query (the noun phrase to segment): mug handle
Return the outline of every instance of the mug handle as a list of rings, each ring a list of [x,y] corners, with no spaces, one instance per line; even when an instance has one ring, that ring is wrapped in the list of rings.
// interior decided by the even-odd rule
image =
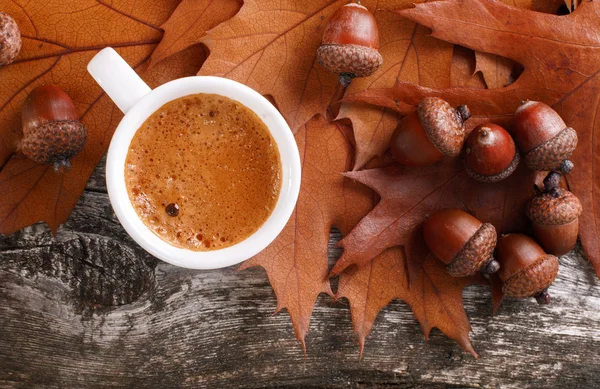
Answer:
[[[114,102],[121,111],[125,114],[142,98],[151,92],[151,88],[147,85],[127,63],[113,48],[107,47],[96,54],[87,66],[87,70],[95,80]]]

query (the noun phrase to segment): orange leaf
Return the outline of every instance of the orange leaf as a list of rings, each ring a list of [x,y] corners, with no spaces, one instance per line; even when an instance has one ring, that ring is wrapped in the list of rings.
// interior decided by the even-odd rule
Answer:
[[[485,82],[481,74],[476,72],[475,55],[477,55],[473,51],[460,46],[454,46],[453,58],[452,60],[451,83],[452,87],[464,87],[482,89],[486,88]]]
[[[432,328],[436,327],[452,339],[456,340],[463,349],[478,358],[477,354],[474,349],[468,336],[471,328],[462,303],[462,289],[468,285],[485,282],[478,276],[457,278],[449,276],[442,263],[430,255],[425,261],[411,290],[410,296],[407,301],[421,325],[427,339]]]
[[[328,242],[331,226],[335,225],[344,233],[348,232],[372,206],[371,192],[366,188],[344,177],[340,174],[352,166],[353,150],[345,129],[341,124],[329,123],[323,116],[317,116],[299,129],[296,138],[302,161],[302,188],[295,211],[280,236],[260,254],[243,263],[240,270],[259,265],[265,269],[278,300],[277,311],[286,308],[290,314],[296,335],[305,349],[305,338],[316,297],[321,293],[332,294],[328,278]]]
[[[437,327],[448,336],[457,341],[462,348],[477,358],[477,355],[468,336],[471,328],[462,303],[462,290],[467,285],[483,283],[483,279],[479,277],[456,278],[449,275],[441,262],[429,255],[410,288],[408,280],[405,262],[401,247],[389,248],[371,261],[362,266],[349,268],[340,275],[338,298],[344,297],[349,300],[354,328],[358,335],[361,357],[363,352],[365,341],[380,310],[396,297],[408,303],[420,324],[427,339],[432,328]]]
[[[0,77],[4,82],[0,95],[0,164],[4,165],[0,173],[0,191],[5,194],[0,209],[0,233],[9,234],[23,227],[44,220],[54,232],[65,221],[86,185],[87,179],[106,150],[121,114],[87,73],[86,65],[96,52],[106,46],[114,46],[131,65],[138,66],[146,80],[153,86],[174,78],[194,74],[205,57],[204,49],[198,48],[183,52],[151,72],[145,71],[140,66],[147,60],[162,34],[158,26],[165,21],[177,4],[177,0],[171,0],[144,6],[134,0],[123,0],[117,5],[94,0],[77,0],[69,3],[69,13],[61,12],[65,5],[59,0],[51,0],[44,3],[28,2],[21,6],[13,1],[6,4],[3,10],[13,16],[19,25],[23,36],[23,48],[15,63],[0,69]],[[27,93],[37,86],[51,82],[65,90],[72,98],[89,132],[88,141],[82,153],[72,160],[73,170],[62,176],[56,174],[45,165],[38,165],[17,156],[9,159],[18,148],[20,136],[20,110]]]
[[[172,55],[187,48],[192,45],[199,43],[201,39],[205,36],[207,31],[234,16],[239,10],[242,4],[242,0],[183,0],[165,23],[161,27],[165,32],[162,39],[152,54],[150,61],[151,66]]]
[[[476,71],[482,73],[487,87],[491,89],[505,87],[510,83],[510,77],[515,64],[512,60],[492,54],[479,52],[475,52],[476,60]]]
[[[359,267],[355,266],[347,269],[340,276],[336,299],[345,298],[349,300],[354,330],[357,333],[360,347],[360,355],[362,356],[366,339],[379,312],[395,298],[405,299],[408,293],[408,279],[405,269],[405,261],[400,247],[394,247],[387,250],[369,262]]]
[[[476,52],[476,71],[481,72],[484,78],[488,88],[500,88],[506,86],[514,81],[511,76],[517,64],[513,61],[507,58],[488,53],[480,52]],[[564,4],[563,0],[501,0],[506,4],[525,9],[548,13],[555,14],[561,5]]]
[[[390,138],[399,121],[399,115],[395,112],[391,110],[370,105],[357,103],[343,103],[336,120],[345,119],[349,119],[352,123],[355,138],[357,146],[356,161],[353,168],[355,170],[360,169],[373,158],[377,156],[380,160],[389,147]]]

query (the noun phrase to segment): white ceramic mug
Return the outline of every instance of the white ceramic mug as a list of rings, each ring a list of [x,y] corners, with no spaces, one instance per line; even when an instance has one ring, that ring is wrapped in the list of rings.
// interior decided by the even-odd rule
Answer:
[[[88,71],[125,115],[116,129],[108,151],[106,166],[107,187],[110,201],[119,220],[127,232],[140,246],[153,255],[174,265],[196,269],[212,269],[234,265],[255,255],[264,249],[279,235],[293,212],[298,196],[300,187],[301,167],[299,152],[290,128],[276,108],[260,94],[245,85],[228,79],[217,77],[191,77],[174,80],[152,90],[144,82],[113,48],[106,48],[98,53],[88,64]],[[130,144],[134,135],[148,117],[165,104],[180,97],[198,93],[217,94],[237,101],[255,112],[267,126],[278,146],[282,169],[282,185],[278,200],[272,213],[262,226],[253,234],[244,240],[230,247],[211,251],[196,251],[175,247],[160,238],[149,229],[138,216],[129,198],[125,181],[125,163]]]

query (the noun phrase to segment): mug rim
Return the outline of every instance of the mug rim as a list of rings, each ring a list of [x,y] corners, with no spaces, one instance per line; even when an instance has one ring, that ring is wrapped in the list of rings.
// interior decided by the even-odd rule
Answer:
[[[118,219],[132,239],[148,252],[159,259],[177,266],[193,269],[213,269],[231,266],[250,258],[266,248],[281,232],[287,223],[295,207],[299,195],[301,172],[301,165],[298,147],[291,130],[279,111],[263,96],[246,85],[226,78],[211,76],[192,76],[174,80],[155,88],[134,105],[124,116],[115,131],[108,150],[106,166],[106,181],[109,198],[114,211]],[[274,209],[259,229],[243,240],[231,246],[217,250],[197,251],[173,246],[157,235],[145,225],[135,210],[127,192],[125,177],[125,162],[131,141],[143,123],[155,112],[166,103],[185,96],[202,93],[215,94],[235,100],[251,110],[263,121],[277,144],[281,164],[282,176],[280,193]]]

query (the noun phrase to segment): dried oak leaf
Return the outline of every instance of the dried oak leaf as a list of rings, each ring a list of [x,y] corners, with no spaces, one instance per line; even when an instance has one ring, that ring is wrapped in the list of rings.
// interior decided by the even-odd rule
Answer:
[[[352,264],[363,265],[388,248],[398,245],[405,246],[410,281],[415,280],[420,268],[428,253],[422,234],[421,225],[428,215],[444,208],[461,208],[473,214],[480,219],[494,224],[499,232],[524,231],[527,224],[524,212],[526,203],[534,194],[533,186],[537,175],[523,167],[518,168],[515,173],[505,180],[503,185],[496,185],[492,183],[480,183],[468,177],[460,159],[448,159],[436,165],[420,168],[405,168],[395,164],[384,168],[345,173],[345,175],[370,187],[381,196],[381,200],[373,210],[346,236],[338,243],[344,248],[344,252],[331,271],[334,276]]]
[[[400,103],[414,105],[425,95],[441,96],[454,104],[467,103],[476,118],[510,124],[510,118],[523,99],[540,100],[550,105],[559,112],[567,124],[578,131],[579,145],[572,158],[576,167],[568,178],[569,187],[580,199],[586,211],[580,219],[580,236],[582,244],[596,272],[600,276],[600,204],[595,200],[600,194],[600,156],[597,152],[600,146],[600,121],[596,120],[600,103],[600,1],[584,2],[570,15],[558,16],[518,9],[494,0],[447,0],[418,5],[412,9],[397,11],[401,16],[407,17],[431,28],[435,37],[479,51],[492,53],[512,59],[524,66],[524,71],[514,83],[504,88],[481,90],[463,88],[431,89],[411,84],[399,84],[387,89],[370,89],[348,97],[349,100],[366,102],[397,110]],[[518,219],[522,214],[512,213],[506,217]]]
[[[63,12],[65,6],[62,0],[48,0],[42,7],[38,1],[26,2],[22,6],[16,2],[4,3],[3,10],[15,18],[22,32],[23,47],[19,56],[13,64],[0,69],[0,78],[3,82],[0,94],[0,190],[3,195],[0,211],[0,233],[8,234],[39,221],[45,221],[53,232],[65,221],[84,189],[89,176],[105,152],[121,114],[87,73],[86,66],[97,51],[107,46],[114,46],[130,64],[134,65],[152,87],[168,80],[195,73],[205,57],[204,49],[194,48],[180,53],[151,71],[147,71],[144,64],[163,34],[159,27],[177,6],[177,0],[162,1],[154,4],[132,0],[123,0],[117,4],[96,0],[76,0],[69,2],[69,12]],[[83,151],[72,160],[72,171],[63,175],[56,174],[49,165],[39,165],[16,155],[21,137],[20,109],[26,96],[33,88],[46,83],[53,83],[65,90],[72,98],[89,132],[88,141]]]
[[[266,271],[277,298],[277,311],[286,308],[291,318],[296,336],[305,349],[305,339],[315,300],[320,293],[332,294],[328,277],[328,243],[331,226],[336,225],[342,233],[346,233],[368,212],[372,204],[372,192],[365,187],[339,174],[352,167],[353,157],[353,147],[349,139],[350,134],[344,126],[338,123],[331,123],[323,117],[318,115],[298,130],[296,140],[300,151],[302,166],[301,190],[295,210],[283,231],[273,243],[260,253],[242,264],[241,270],[256,266],[262,266]]]
[[[512,76],[515,67],[521,66],[510,59],[493,54],[481,52],[476,52],[476,71],[482,74],[488,88],[498,88],[506,86],[513,81]],[[565,2],[562,0],[501,0],[506,4],[535,11],[555,14],[559,8]]]
[[[233,17],[239,10],[242,5],[242,0],[183,0],[178,6],[169,18],[161,27],[164,31],[164,35],[160,42],[152,54],[150,61],[150,67],[168,57],[193,45],[199,43],[201,39],[205,36],[207,31],[215,27],[219,24]]]
[[[511,75],[515,66],[519,66],[515,62],[507,58],[487,53],[479,52],[475,52],[476,62],[476,72],[481,72],[484,78],[487,87],[491,89],[504,87],[511,83]]]
[[[387,250],[369,262],[359,267],[352,267],[341,273],[337,298],[346,297],[350,304],[354,329],[358,336],[361,356],[363,352],[365,341],[380,310],[396,297],[409,304],[428,340],[431,329],[435,327],[459,343],[462,348],[477,358],[477,354],[474,349],[468,335],[471,328],[462,303],[462,291],[465,286],[484,282],[480,276],[472,277],[456,278],[449,276],[441,262],[428,256],[410,287],[402,248],[394,247]]]
[[[451,86],[456,87],[462,87],[484,89],[487,87],[481,72],[476,72],[476,63],[475,54],[472,50],[459,46],[454,46],[451,74]]]
[[[412,0],[382,0],[378,1],[361,1],[363,5],[373,12],[378,24],[380,36],[380,52],[384,59],[383,66],[370,77],[354,79],[345,93],[354,93],[371,88],[386,87],[400,81],[411,82],[426,86],[442,88],[450,86],[450,70],[452,58],[452,45],[431,37],[427,29],[410,20],[397,18],[390,10],[411,6]],[[343,103],[337,119],[351,119],[357,146],[354,170],[360,169],[374,157],[381,157],[388,148],[391,135],[398,123],[398,115],[391,110],[370,105],[351,103]]]
[[[338,86],[337,76],[326,71],[316,60],[316,52],[321,42],[322,32],[329,17],[332,13],[348,1],[342,0],[312,0],[288,2],[284,3],[276,0],[246,0],[236,16],[212,30],[208,34],[202,41],[209,47],[211,54],[198,75],[215,75],[230,78],[245,84],[263,94],[269,94],[274,98],[280,111],[294,132],[296,131],[317,113],[324,115],[335,96]]]

